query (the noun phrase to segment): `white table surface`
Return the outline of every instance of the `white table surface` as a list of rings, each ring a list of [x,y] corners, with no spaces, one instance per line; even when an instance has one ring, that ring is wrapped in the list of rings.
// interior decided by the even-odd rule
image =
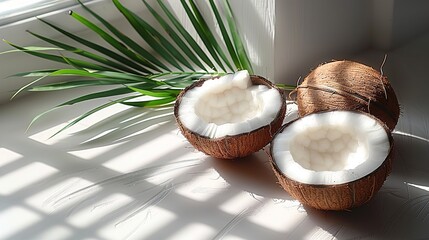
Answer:
[[[301,205],[280,188],[270,168],[267,155],[262,151],[243,159],[226,161],[214,159],[195,151],[177,130],[170,109],[153,111],[116,106],[97,114],[58,136],[48,140],[50,135],[77,116],[102,102],[88,103],[60,110],[44,117],[26,133],[25,129],[32,118],[43,111],[70,98],[74,93],[35,94],[0,106],[0,239],[365,239],[429,239],[429,233],[429,76],[429,35],[389,53],[383,70],[392,82],[401,104],[402,114],[394,136],[396,145],[393,171],[378,194],[366,205],[349,211],[337,212],[318,211]],[[383,58],[383,52],[367,52],[353,58],[372,66],[379,66]]]

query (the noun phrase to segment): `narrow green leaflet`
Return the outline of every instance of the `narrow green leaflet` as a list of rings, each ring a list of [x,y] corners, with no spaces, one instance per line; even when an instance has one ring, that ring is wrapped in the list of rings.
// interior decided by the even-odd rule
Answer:
[[[33,51],[37,52],[48,51],[61,51],[65,50],[61,48],[49,47],[45,47],[31,46],[27,46],[26,49],[28,50],[15,49],[2,52],[0,52],[0,55],[5,54],[20,52]],[[4,39],[3,40],[4,42],[9,44],[9,42]]]
[[[12,95],[11,100],[13,99],[20,93],[26,89],[27,89],[32,85],[38,82],[48,76],[50,74],[46,74],[46,75],[40,77],[34,80],[20,88]]]
[[[183,76],[179,76],[168,78],[163,81],[173,87],[182,89],[188,86],[205,75],[206,74],[191,74],[193,75]]]
[[[175,89],[158,89],[148,90],[130,86],[127,87],[134,91],[142,94],[142,95],[154,97],[177,97],[181,90]]]
[[[237,69],[244,69],[240,62],[239,58],[230,39],[230,37],[220,14],[215,4],[214,0],[209,0],[210,5],[219,26],[223,39],[229,53]]]
[[[55,110],[65,106],[68,106],[76,104],[87,101],[101,98],[112,97],[131,93],[134,91],[128,88],[129,87],[124,86],[124,87],[93,93],[81,96],[65,102],[56,106],[53,108],[40,114],[33,118],[33,119],[27,128],[27,130],[39,119],[43,116]],[[136,85],[133,87],[144,88],[151,88],[150,84],[145,83],[143,84]],[[135,97],[137,96],[132,96]]]
[[[24,90],[29,88],[31,86],[45,78],[49,76],[65,76],[70,75],[74,76],[76,75],[88,77],[92,76],[93,77],[100,77],[98,76],[93,76],[95,75],[84,70],[76,69],[61,69],[51,72],[42,71],[45,73],[45,74],[36,79],[25,85],[16,91],[11,98],[12,99],[14,98],[20,93]]]
[[[65,61],[68,65],[75,68],[75,69],[86,70],[85,68],[79,65],[75,64],[71,61],[68,60],[67,57],[64,56],[63,53],[60,53],[60,55]],[[106,67],[108,70],[112,70],[114,69],[110,69]]]
[[[276,84],[276,86],[280,88],[288,91],[292,91],[296,89],[297,86],[296,85],[280,84]]]
[[[158,21],[165,31],[174,41],[186,55],[188,57],[199,67],[204,70],[205,68],[201,61],[200,61],[192,51],[173,29],[173,28],[169,26],[167,22],[157,13],[155,9],[154,9],[148,4],[146,0],[142,0],[148,9],[154,17]]]
[[[140,65],[133,61],[113,51],[102,46],[92,42],[84,39],[78,36],[64,30],[42,19],[39,19],[39,20],[66,36],[73,40],[86,46],[113,59],[117,60],[117,61],[122,63],[127,66],[131,67],[139,71],[141,69]],[[151,66],[146,66],[149,67]]]
[[[124,102],[124,101],[136,98],[136,96],[128,96],[130,97],[125,97],[117,100],[111,101],[107,103],[97,107],[81,115],[77,118],[69,123],[54,134],[49,138],[52,138],[60,133],[76,124],[84,119],[97,112],[111,106],[115,104]]]
[[[223,61],[227,66],[230,70],[234,71],[234,70],[224,52],[214,36],[195,3],[194,0],[189,0],[189,2],[196,18],[204,33],[209,40],[213,47],[217,52],[220,57],[221,57]]]
[[[192,71],[196,71],[193,67],[179,51],[161,34],[154,28],[149,24],[137,15],[133,13],[130,13],[135,16],[134,17],[144,29],[146,29],[147,33],[151,35],[152,38],[158,41],[159,41],[160,45],[163,47],[182,64]]]
[[[68,64],[68,62],[72,62],[73,64],[82,68],[97,70],[106,70],[106,67],[85,61],[77,59],[54,55],[31,50],[25,47],[22,47],[14,44],[7,41],[4,42],[8,43],[11,46],[17,49],[27,53],[34,56],[49,60],[66,64]]]
[[[44,75],[40,74],[40,77],[33,81],[20,88],[12,97],[13,98],[21,92],[26,89],[43,79],[47,77],[64,76],[70,76],[89,77],[97,79],[113,79],[118,81],[122,80],[122,82],[116,84],[123,84],[132,82],[137,83],[151,83],[151,85],[158,86],[167,85],[161,81],[153,80],[142,76],[129,74],[125,73],[105,71],[89,72],[85,70],[77,69],[60,69],[52,72],[48,72],[44,69],[41,73],[45,73]]]
[[[184,71],[183,69],[175,59],[169,52],[165,50],[165,46],[159,43],[158,40],[153,37],[144,26],[145,26],[144,21],[132,12],[126,8],[117,0],[112,0],[118,9],[125,17],[141,37],[156,51],[167,61],[179,70]]]
[[[62,48],[63,49],[77,54],[88,58],[108,66],[110,66],[105,68],[108,69],[110,67],[127,72],[138,74],[138,73],[124,65],[120,64],[116,62],[87,51],[68,45],[54,40],[53,39],[44,37],[38,34],[34,33],[30,31],[26,31],[28,32],[32,35],[44,41],[52,44]],[[112,70],[114,69],[109,69]]]
[[[147,33],[151,35],[153,39],[157,40],[160,44],[163,47],[173,56],[181,63],[189,69],[195,71],[193,67],[186,59],[169,41],[160,33],[143,19],[141,18],[136,14],[132,12],[129,12],[137,21],[144,29],[146,29]]]
[[[142,61],[142,59],[138,57],[139,56],[129,49],[122,43],[118,41],[106,32],[93,23],[88,20],[80,15],[72,11],[70,11],[70,15],[75,19],[96,33],[103,39],[112,46],[131,59],[138,63]],[[152,73],[147,68],[141,67],[140,66],[139,70],[145,73]]]
[[[39,70],[27,72],[23,72],[14,74],[8,77],[40,77],[48,74],[60,70],[58,69],[47,69],[45,70]]]
[[[210,69],[214,71],[218,71],[217,70],[215,66],[211,61],[207,55],[198,44],[195,40],[188,32],[183,26],[174,16],[167,7],[162,1],[163,0],[157,0],[160,6],[166,15],[180,33],[182,35],[189,45],[202,61],[207,64]]]
[[[151,74],[146,76],[129,73],[110,71],[91,71],[79,69],[53,69],[49,70],[40,70],[36,71],[19,73],[12,76],[33,77],[38,77],[47,75],[55,77],[56,76],[70,76],[87,77],[103,79],[117,79],[128,80],[138,82],[155,82],[160,85],[163,85],[163,83],[150,78]]]
[[[145,61],[145,65],[159,72],[162,70],[158,69],[158,67],[159,67],[165,70],[170,71],[170,69],[163,63],[155,57],[154,57],[152,53],[149,52],[140,45],[130,38],[121,32],[111,24],[103,18],[87,7],[79,0],[78,1],[82,7],[87,11],[99,21],[111,32],[116,36],[131,49],[137,53],[140,54],[142,61]],[[153,65],[146,61],[147,60],[153,63],[155,65]]]
[[[113,79],[107,80],[108,79],[102,80],[92,80],[87,79],[83,80],[77,80],[64,82],[60,82],[42,85],[35,86],[30,88],[29,91],[54,91],[70,89],[82,87],[95,86],[107,85],[111,85],[126,84],[135,83],[134,81],[120,80],[111,80]]]
[[[242,66],[249,71],[249,74],[254,74],[254,72],[250,61],[245,50],[244,44],[242,42],[238,32],[239,32],[235,23],[231,7],[228,0],[223,0],[226,7],[226,16],[227,20],[233,40]]]
[[[161,107],[167,104],[174,102],[176,99],[176,97],[168,97],[164,98],[150,100],[140,101],[128,101],[130,102],[124,101],[120,103],[122,104],[135,107]]]
[[[192,11],[189,7],[185,0],[180,0],[185,11],[192,24],[196,30],[201,39],[209,52],[210,52],[211,56],[220,67],[222,70],[226,72],[226,70],[224,66],[218,56],[214,48],[210,39],[206,34],[204,30],[194,15]]]

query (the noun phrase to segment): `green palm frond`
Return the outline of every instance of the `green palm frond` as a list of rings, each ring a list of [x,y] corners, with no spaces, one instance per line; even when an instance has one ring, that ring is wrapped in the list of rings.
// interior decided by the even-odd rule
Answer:
[[[229,72],[246,69],[252,74],[254,73],[251,63],[237,29],[231,7],[228,0],[219,1],[209,0],[208,4],[212,12],[212,16],[204,16],[195,0],[180,0],[181,5],[199,38],[192,37],[170,8],[161,0],[149,4],[147,0],[142,0],[142,8],[146,8],[159,27],[152,26],[148,20],[129,9],[118,0],[112,0],[113,4],[128,22],[131,30],[136,31],[140,39],[132,39],[98,14],[77,0],[82,6],[96,21],[94,22],[74,11],[69,12],[71,18],[84,26],[110,46],[108,48],[87,40],[43,19],[38,20],[83,47],[78,47],[49,38],[32,31],[27,32],[32,36],[37,38],[53,47],[28,46],[24,47],[5,40],[3,41],[15,49],[3,53],[22,52],[44,59],[65,64],[66,67],[58,69],[41,69],[13,75],[28,78],[35,78],[16,92],[14,96],[23,91],[57,91],[82,87],[101,86],[112,86],[110,90],[96,90],[92,93],[80,96],[58,105],[34,118],[30,126],[42,116],[59,108],[101,98],[109,99],[106,103],[81,115],[57,132],[54,136],[96,112],[115,104],[122,104],[138,107],[154,107],[167,106],[174,102],[182,89],[202,77],[223,75]],[[39,83],[44,78],[72,76],[72,79],[46,84]],[[217,37],[216,32],[208,26],[207,17],[213,18],[219,27],[221,35]],[[202,41],[204,49],[197,42]],[[68,56],[75,55],[80,58]],[[142,45],[142,40],[147,45]]]

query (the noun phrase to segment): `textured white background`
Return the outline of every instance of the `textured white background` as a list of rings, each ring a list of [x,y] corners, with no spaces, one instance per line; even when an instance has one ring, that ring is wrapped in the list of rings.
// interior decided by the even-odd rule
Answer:
[[[301,206],[279,187],[273,174],[267,163],[268,159],[264,150],[241,160],[225,161],[213,159],[195,151],[179,133],[169,110],[148,111],[117,106],[101,112],[53,139],[48,139],[50,135],[80,114],[102,102],[98,101],[60,110],[43,118],[26,133],[25,129],[33,116],[74,96],[76,92],[31,95],[0,106],[0,239],[290,239],[429,239],[429,176],[429,121],[427,70],[429,66],[429,35],[423,35],[399,44],[389,51],[361,50],[359,54],[346,53],[342,56],[379,68],[386,52],[388,56],[383,72],[391,81],[400,101],[402,114],[394,135],[396,155],[393,172],[370,204],[346,212],[322,212]],[[311,68],[310,63],[303,71],[296,70],[296,74],[305,76]],[[329,53],[323,53],[324,58],[330,58]],[[10,60],[1,56],[2,63]],[[2,71],[10,70],[1,65]],[[297,34],[305,30],[296,29]]]

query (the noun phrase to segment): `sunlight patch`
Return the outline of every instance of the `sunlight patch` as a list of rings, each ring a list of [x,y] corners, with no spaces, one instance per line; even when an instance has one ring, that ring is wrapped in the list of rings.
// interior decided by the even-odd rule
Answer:
[[[274,231],[287,233],[293,231],[304,219],[308,217],[306,212],[300,212],[296,210],[299,208],[300,204],[297,200],[284,200],[281,202],[275,202],[271,201],[262,207],[260,211],[256,214],[249,217],[249,221],[255,224]],[[275,219],[275,221],[272,220]]]
[[[65,226],[59,225],[57,225],[45,230],[40,234],[39,233],[36,237],[36,239],[42,239],[40,240],[47,239],[53,239],[58,240],[67,239],[71,239],[72,231],[71,229]]]
[[[78,124],[74,125],[73,128],[69,129],[68,129],[53,137],[52,136],[59,131],[69,123],[63,123],[58,125],[39,132],[32,135],[29,138],[40,143],[47,145],[53,145],[62,141],[63,141],[68,138],[72,134],[71,130],[75,132],[81,130],[82,130],[86,127],[84,127]],[[72,121],[71,119],[70,122]]]
[[[101,110],[83,119],[69,128],[56,135],[53,138],[52,136],[65,127],[70,123],[78,118],[74,118],[65,122],[32,135],[29,138],[41,143],[48,145],[53,145],[64,140],[65,139],[76,133],[84,130],[112,116],[125,110],[130,108],[130,107],[118,104],[117,104]],[[106,128],[109,124],[105,124]]]
[[[169,238],[167,238],[168,240],[181,239],[190,239],[190,236],[194,236],[194,239],[210,239],[216,234],[215,229],[211,226],[201,223],[191,223],[186,226],[182,228],[180,228],[176,233],[175,231],[174,235]]]
[[[218,173],[215,171],[211,171],[200,174],[196,176],[189,176],[190,180],[183,185],[177,188],[175,192],[187,198],[200,202],[208,201],[211,198],[215,196],[220,194],[226,190],[227,190],[230,185],[220,178]]]
[[[255,202],[258,203],[257,200],[250,196],[250,193],[246,192],[242,191],[244,192],[240,192],[235,196],[231,198],[226,200],[223,204],[218,207],[223,211],[233,215],[239,214],[244,209],[248,209],[252,208],[255,204]]]
[[[105,146],[99,147],[93,147],[86,149],[73,151],[69,151],[68,153],[82,159],[89,160],[93,159],[101,155],[109,152],[115,149],[124,143],[116,143],[118,144],[113,144]]]
[[[34,162],[16,170],[6,174],[0,177],[0,195],[9,195],[14,193],[22,189],[38,182],[58,172],[57,169],[43,163],[38,162]]]
[[[103,164],[104,167],[123,173],[129,172],[142,167],[147,166],[153,163],[160,164],[171,159],[180,160],[185,158],[189,159],[189,155],[195,155],[185,151],[184,143],[172,140],[171,134],[164,134],[160,135],[155,132],[146,137],[148,140],[137,146],[124,145],[122,149],[124,153],[110,159]],[[182,155],[179,151],[184,149]],[[126,162],[123,160],[126,159]]]
[[[71,177],[62,181],[57,180],[58,183],[52,186],[46,187],[42,190],[26,199],[25,203],[34,208],[46,213],[50,213],[54,210],[58,211],[59,210],[75,202],[74,198],[76,198],[79,196],[74,196],[66,197],[69,194],[84,187],[94,184],[87,180],[81,178],[75,177]],[[64,197],[67,199],[61,200]]]
[[[87,228],[103,218],[109,218],[109,214],[113,213],[117,210],[123,208],[133,201],[134,199],[124,194],[116,193],[118,194],[113,194],[97,201],[93,202],[89,202],[84,205],[81,209],[75,209],[76,213],[74,213],[69,217],[68,222],[72,225],[76,227],[83,228]]]
[[[8,149],[4,148],[0,148],[0,154],[1,158],[0,159],[0,167],[4,166],[22,157],[22,155]]]
[[[164,231],[166,231],[162,229],[168,229],[172,222],[177,219],[177,215],[171,212],[165,209],[154,206],[137,214],[123,222],[118,222],[129,215],[128,211],[121,216],[109,223],[105,226],[99,228],[98,234],[100,238],[107,239],[157,239],[156,234]]]
[[[30,226],[38,222],[42,218],[38,214],[25,208],[16,206],[14,207],[8,208],[0,212],[0,222],[1,230],[0,234],[2,239],[10,239],[13,235],[23,231]]]
[[[428,191],[429,193],[429,188],[428,186],[424,186],[410,183],[406,183],[405,181],[406,184],[413,187],[418,188],[422,190]]]

